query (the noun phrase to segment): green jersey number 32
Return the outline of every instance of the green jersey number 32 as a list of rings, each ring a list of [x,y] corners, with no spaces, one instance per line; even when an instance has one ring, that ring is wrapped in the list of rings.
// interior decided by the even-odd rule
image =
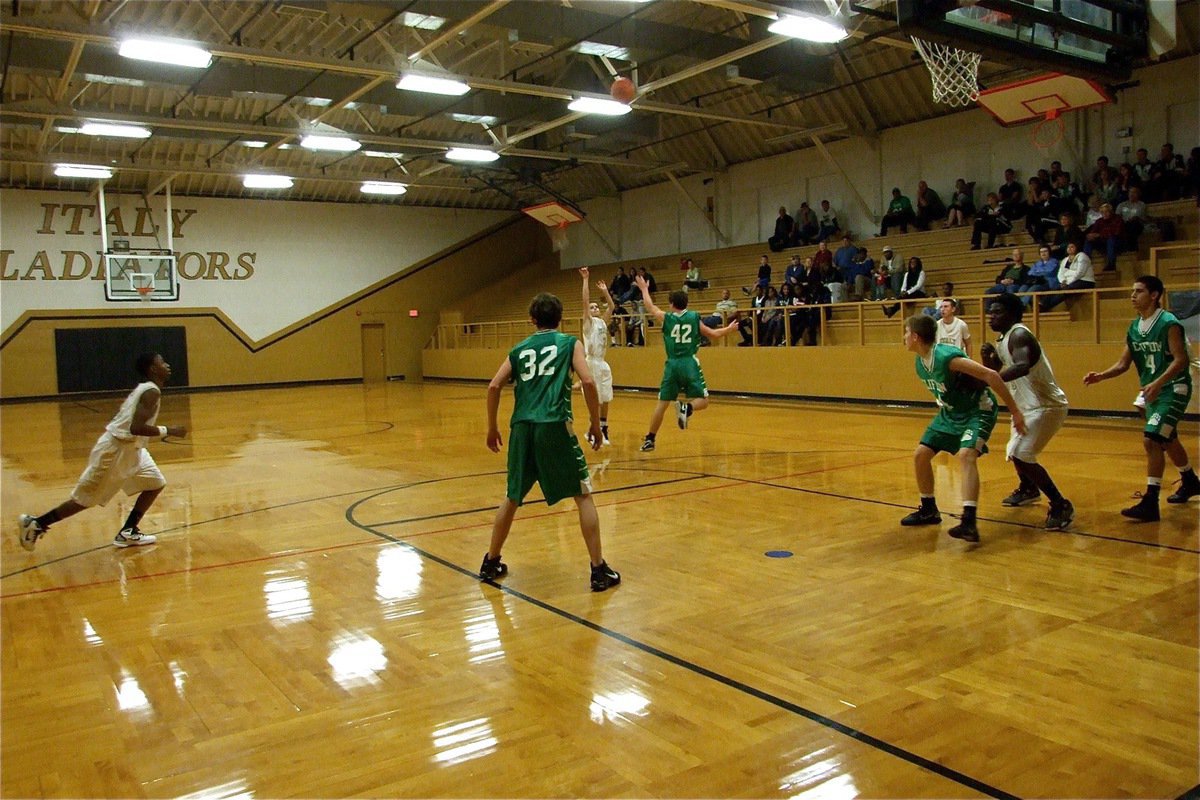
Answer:
[[[532,349],[526,349],[519,352],[518,357],[522,363],[522,369],[518,376],[520,381],[528,381],[536,375],[549,376],[554,374],[555,370],[553,363],[558,353],[558,345],[550,345],[540,349],[542,357],[539,363],[537,356],[539,351]]]

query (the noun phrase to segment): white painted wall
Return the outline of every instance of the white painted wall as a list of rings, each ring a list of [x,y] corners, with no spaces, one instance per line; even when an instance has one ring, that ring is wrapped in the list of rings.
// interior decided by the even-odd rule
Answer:
[[[359,290],[400,271],[512,215],[508,212],[413,208],[387,205],[363,205],[176,197],[173,201],[174,217],[182,220],[173,243],[180,263],[181,289],[177,308],[219,307],[253,339],[261,339]],[[0,331],[7,330],[26,310],[91,309],[117,306],[105,301],[98,252],[101,246],[94,199],[78,193],[2,190],[0,202]],[[140,196],[106,194],[110,236],[129,240],[132,248],[166,247],[164,196],[151,198],[151,215],[137,227]],[[161,226],[157,240],[153,234],[153,223]]]
[[[680,181],[699,200],[711,193],[716,199],[716,222],[729,241],[722,243],[670,182],[623,193],[619,199],[607,198],[582,204],[591,221],[620,252],[619,257],[599,246],[596,235],[574,236],[562,253],[563,268],[655,256],[672,257],[678,253],[766,241],[772,232],[779,205],[786,205],[792,214],[804,199],[817,209],[821,199],[828,199],[857,238],[868,238],[876,230],[894,185],[913,198],[918,180],[925,179],[945,200],[959,177],[977,182],[977,202],[1001,184],[1004,168],[1013,167],[1022,181],[1053,160],[1061,160],[1065,168],[1086,181],[1094,169],[1095,158],[1104,153],[1116,165],[1144,145],[1154,160],[1163,142],[1171,141],[1183,156],[1200,143],[1200,56],[1141,69],[1134,77],[1138,85],[1121,92],[1114,103],[1064,115],[1063,141],[1045,151],[1034,146],[1032,125],[1004,129],[980,108],[884,131],[876,139],[855,138],[827,146],[841,170],[832,166],[813,148],[734,166],[705,186],[701,175]],[[1131,139],[1117,139],[1116,131],[1133,126]]]

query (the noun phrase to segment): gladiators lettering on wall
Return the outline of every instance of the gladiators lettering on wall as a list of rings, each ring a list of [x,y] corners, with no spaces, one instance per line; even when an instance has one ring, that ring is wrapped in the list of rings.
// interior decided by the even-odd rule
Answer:
[[[0,281],[104,280],[104,260],[100,251],[39,249],[31,259],[19,257],[14,249],[0,249]],[[254,274],[256,253],[244,252],[236,254],[218,251],[189,251],[181,249],[176,252],[176,272],[181,280],[247,280]],[[37,235],[99,236],[100,232],[94,221],[97,209],[95,205],[42,203],[43,219]],[[133,220],[119,208],[113,208],[106,216],[110,237],[132,238],[139,247],[156,248],[162,233],[159,226],[153,223],[148,209],[139,207]],[[196,213],[196,209],[174,209],[172,213],[172,238],[183,239],[185,226]]]

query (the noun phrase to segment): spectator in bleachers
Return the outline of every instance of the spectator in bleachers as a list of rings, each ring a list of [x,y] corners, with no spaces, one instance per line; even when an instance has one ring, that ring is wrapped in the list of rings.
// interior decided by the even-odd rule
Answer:
[[[780,289],[779,304],[784,310],[779,319],[778,344],[782,345],[787,339],[789,346],[796,346],[803,330],[803,312],[799,307],[802,303],[799,293],[800,287],[790,284],[785,284]],[[786,314],[786,325],[783,319]]]
[[[844,277],[848,276],[854,259],[858,252],[858,248],[852,244],[849,234],[845,234],[842,239],[842,246],[833,254],[832,263]]]
[[[1097,221],[1101,217],[1100,206],[1103,203],[1095,193],[1089,196],[1087,203],[1087,208],[1083,216],[1081,227],[1085,230]]]
[[[958,178],[948,209],[947,221],[944,225],[945,228],[963,226],[967,217],[975,213],[975,207],[973,199],[973,183],[969,184],[962,178]]]
[[[829,263],[821,270],[822,282],[829,294],[831,303],[838,303],[845,302],[847,298],[847,289],[844,276],[839,268],[833,263]]]
[[[754,345],[755,322],[759,322],[757,333],[761,340],[762,333],[761,318],[762,310],[766,303],[766,286],[756,286],[755,295],[751,299],[751,310],[749,314],[740,317],[738,329],[743,341],[738,344],[739,348]]]
[[[900,300],[909,300],[927,297],[924,289],[926,277],[921,259],[914,256],[908,260],[908,265],[902,283],[901,290],[898,296]],[[884,307],[884,313],[890,318],[902,307],[902,303]]]
[[[1039,247],[1039,257],[1030,268],[1026,280],[1018,289],[1018,293],[1037,292],[1043,292],[1060,288],[1057,276],[1060,262],[1051,255],[1049,246],[1044,244]],[[1028,294],[1021,297],[1026,308],[1030,308],[1034,299],[1033,294]]]
[[[821,241],[818,245],[816,253],[812,256],[814,265],[823,270],[830,266],[832,267],[834,255],[829,249],[827,241]]]
[[[911,200],[902,194],[900,188],[896,187],[892,189],[892,197],[887,210],[881,221],[879,237],[886,235],[888,226],[898,225],[903,233],[907,233],[909,224],[915,221],[915,217]]]
[[[778,252],[788,247],[793,243],[795,234],[795,221],[787,212],[786,208],[782,206],[778,210],[778,216],[775,222],[774,234],[768,240],[769,249],[773,252]]]
[[[1036,195],[1032,197],[1028,207],[1025,223],[1026,230],[1033,239],[1038,242],[1042,241],[1048,228],[1057,225],[1057,219],[1060,208],[1060,202],[1051,193],[1049,189],[1039,185]]]
[[[795,221],[795,237],[794,244],[807,245],[811,244],[816,240],[819,230],[819,222],[817,216],[807,202],[802,202]]]
[[[684,259],[684,265],[686,269],[683,287],[685,292],[694,289],[707,289],[709,285],[708,281],[701,278],[700,270],[695,265],[692,259]]]
[[[1100,208],[1101,218],[1091,225],[1085,232],[1085,241],[1084,252],[1090,257],[1097,248],[1104,247],[1106,256],[1106,262],[1105,271],[1115,271],[1117,267],[1116,257],[1122,246],[1124,237],[1124,226],[1122,218],[1114,213],[1114,209],[1112,205],[1106,202]]]
[[[794,289],[805,280],[806,270],[800,259],[799,255],[792,255],[789,264],[784,273],[783,285],[792,285]]]
[[[1083,249],[1086,241],[1083,230],[1075,221],[1075,215],[1065,211],[1059,218],[1060,224],[1055,230],[1050,246],[1052,256],[1060,262],[1066,257],[1068,244],[1074,242],[1079,250]]]
[[[1151,169],[1151,175],[1146,187],[1151,202],[1155,202],[1180,199],[1182,192],[1186,171],[1186,165],[1182,156],[1175,154],[1172,143],[1166,143],[1161,147],[1159,160],[1155,162]]]
[[[1087,205],[1079,186],[1071,181],[1070,173],[1060,172],[1054,177],[1053,192],[1059,203],[1059,212],[1069,211],[1077,215]]]
[[[710,328],[714,329],[726,325],[728,321],[737,315],[738,310],[737,303],[731,297],[730,289],[723,290],[722,299],[717,302],[714,313],[708,316],[704,317],[701,321]],[[701,346],[704,346],[703,341]]]
[[[1050,163],[1049,171],[1050,177],[1052,183],[1056,182],[1059,175],[1061,174],[1065,174],[1063,170],[1061,161],[1055,160]]]
[[[992,294],[1015,293],[1028,281],[1029,269],[1024,260],[1023,251],[1019,248],[1015,248],[1004,266],[997,275],[993,286],[985,290],[984,294]]]
[[[1148,150],[1145,148],[1138,148],[1136,152],[1136,158],[1132,165],[1133,170],[1142,183],[1143,187],[1150,181],[1153,165],[1148,156]]]
[[[1004,216],[1011,222],[1021,218],[1025,213],[1025,206],[1024,189],[1018,180],[1014,169],[1010,168],[1004,171],[1004,181],[996,192],[998,202]]]
[[[1119,188],[1115,180],[1115,175],[1112,169],[1107,168],[1099,174],[1099,181],[1095,186],[1092,193],[1092,198],[1098,199],[1101,205],[1105,203],[1114,204],[1118,202]]]
[[[926,181],[922,180],[918,184],[918,188],[916,196],[916,209],[914,221],[915,226],[922,231],[929,230],[932,222],[946,217],[946,206],[935,190],[929,188]]]
[[[829,274],[814,264],[799,296],[799,302],[805,306],[817,306],[834,302],[831,292],[826,283]],[[818,344],[822,314],[827,320],[831,314],[831,309],[826,305],[822,307],[807,308],[800,313],[800,329],[801,327],[805,346],[814,346]],[[799,331],[794,327],[792,333],[794,346]],[[830,271],[835,269],[831,264],[826,268]],[[840,288],[842,284],[835,284]]]
[[[879,266],[886,268],[888,276],[888,292],[891,297],[897,296],[900,290],[905,268],[903,261],[890,245],[884,245]]]
[[[1134,188],[1142,189],[1142,181],[1138,178],[1131,165],[1127,163],[1123,163],[1118,166],[1118,171],[1116,180],[1118,188],[1118,198],[1119,202],[1123,202],[1128,199],[1130,190]]]
[[[769,262],[769,257],[765,254],[760,257],[760,264],[758,268],[756,282],[751,286],[742,286],[742,293],[748,295],[752,294],[754,289],[762,289],[765,291],[766,287],[770,285],[772,268]]]
[[[1122,219],[1124,226],[1124,249],[1137,251],[1138,239],[1148,221],[1146,205],[1141,199],[1141,191],[1139,187],[1135,186],[1130,189],[1129,198],[1117,207],[1116,214]]]
[[[873,285],[871,297],[872,301],[880,301],[888,299],[894,295],[890,290],[890,278],[887,267],[881,262],[875,268],[872,278]]]
[[[637,273],[648,283],[648,288],[651,294],[657,293],[657,287],[655,279],[653,275],[647,271],[646,267],[637,267]],[[638,290],[638,296],[640,299],[640,290]],[[637,288],[635,285],[635,291]]]
[[[817,242],[825,242],[837,233],[840,229],[840,224],[838,220],[836,211],[832,208],[828,200],[822,200],[820,212],[818,218],[819,227],[817,237]]]
[[[987,233],[988,238],[987,248],[994,248],[997,235],[1009,232],[1013,226],[1003,206],[997,193],[989,193],[987,197],[987,203],[978,213],[974,223],[971,241],[971,250],[980,250],[983,234]]]
[[[1058,280],[1061,288],[1067,290],[1090,289],[1095,287],[1095,279],[1093,265],[1088,255],[1080,250],[1073,241],[1067,244],[1067,257],[1061,261],[1058,274]],[[1066,296],[1059,294],[1044,298],[1040,304],[1040,311],[1045,312],[1051,310],[1066,300]]]
[[[632,286],[632,279],[626,272],[624,266],[618,266],[618,272],[613,278],[609,285],[610,292],[614,299],[620,302],[626,301],[626,296]]]
[[[1110,163],[1109,158],[1105,155],[1101,155],[1096,160],[1096,168],[1093,173],[1090,180],[1089,187],[1094,194],[1097,187],[1101,184],[1104,174],[1108,171]]]
[[[768,287],[759,322],[759,343],[763,346],[774,346],[782,343],[783,323],[780,298],[780,294],[774,286]]]
[[[874,261],[869,258],[865,247],[858,247],[849,269],[844,273],[845,281],[850,299],[860,301],[868,299],[872,284],[872,274],[874,270]]]

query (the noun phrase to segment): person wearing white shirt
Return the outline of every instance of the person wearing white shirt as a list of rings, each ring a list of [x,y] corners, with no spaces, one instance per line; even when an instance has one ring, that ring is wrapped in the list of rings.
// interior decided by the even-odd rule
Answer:
[[[958,301],[952,297],[944,297],[940,303],[941,316],[937,323],[936,343],[941,344],[947,344],[963,350],[969,358],[973,357],[971,336],[969,328],[966,322],[956,316],[959,309]]]
[[[1075,241],[1067,244],[1067,255],[1059,266],[1058,277],[1061,288],[1069,290],[1078,289],[1090,289],[1095,287],[1095,277],[1092,262],[1089,256],[1080,250]],[[1053,295],[1042,301],[1040,311],[1048,311],[1060,304],[1067,298],[1063,295]]]

